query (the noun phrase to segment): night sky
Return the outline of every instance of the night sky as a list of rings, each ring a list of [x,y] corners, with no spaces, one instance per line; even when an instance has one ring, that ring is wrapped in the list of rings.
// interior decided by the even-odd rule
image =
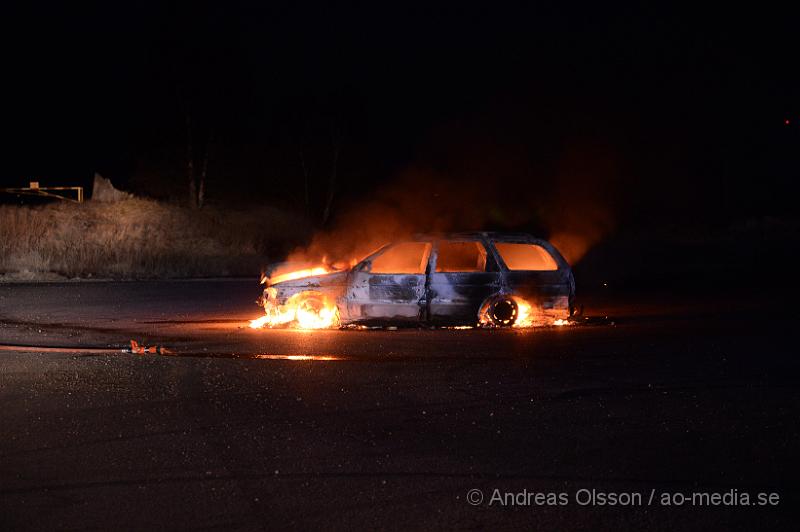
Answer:
[[[4,87],[2,184],[22,185],[35,176],[44,184],[87,184],[97,171],[124,188],[163,199],[183,197],[188,115],[191,120],[196,150],[208,143],[208,200],[220,205],[259,201],[297,208],[302,198],[300,153],[311,170],[312,195],[318,206],[330,174],[333,145],[339,146],[337,212],[388,187],[433,183],[486,191],[487,201],[518,211],[541,209],[552,197],[566,205],[574,192],[579,209],[582,195],[608,202],[619,217],[631,221],[692,219],[732,221],[750,216],[787,216],[794,211],[800,119],[795,29],[791,15],[777,11],[690,8],[683,11],[648,6],[611,8],[606,4],[568,9],[487,3],[475,8],[457,4],[413,7],[408,3],[347,5],[203,2],[146,4],[110,2],[89,8],[68,4],[4,8],[2,23]]]

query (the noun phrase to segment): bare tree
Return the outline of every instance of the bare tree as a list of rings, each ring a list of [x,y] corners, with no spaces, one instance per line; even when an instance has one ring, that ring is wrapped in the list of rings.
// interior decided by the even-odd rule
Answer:
[[[201,168],[197,190],[196,203],[197,208],[202,208],[204,204],[205,194],[205,186],[210,152],[212,143],[213,135],[211,131],[209,131],[206,136],[206,140],[203,153]]]
[[[303,188],[304,196],[303,196],[305,215],[309,216],[311,211],[310,202],[310,167],[307,165],[304,150],[301,146],[298,151],[301,168],[303,176]]]
[[[313,223],[323,226],[329,224],[334,215],[336,201],[341,188],[342,173],[339,167],[342,159],[342,151],[345,147],[345,124],[337,102],[330,102],[322,108],[318,102],[311,102],[302,112],[295,115],[291,137],[297,153],[299,166],[302,177],[302,200],[306,215]]]
[[[196,133],[191,113],[187,110],[186,113],[186,169],[188,185],[188,202],[190,207],[195,208],[202,208],[205,201],[205,192],[210,152],[213,140],[213,136],[210,128],[205,135],[205,140],[202,144],[203,152],[198,166],[196,163],[196,155],[197,147],[195,143]],[[197,170],[199,165],[199,174]]]
[[[333,203],[335,197],[337,177],[338,163],[340,147],[336,144],[333,148],[333,154],[332,165],[329,180],[326,199],[324,209],[322,215],[322,224],[326,225],[330,217]]]
[[[338,165],[342,142],[344,136],[343,131],[343,127],[337,127],[334,123],[332,126],[332,160],[326,198],[322,216],[322,224],[326,226],[332,213],[332,208],[337,189],[338,169]]]
[[[195,178],[194,159],[194,155],[191,114],[186,110],[186,131],[187,137],[186,152],[186,164],[188,184],[189,200],[189,207],[196,207],[196,200],[197,196]]]

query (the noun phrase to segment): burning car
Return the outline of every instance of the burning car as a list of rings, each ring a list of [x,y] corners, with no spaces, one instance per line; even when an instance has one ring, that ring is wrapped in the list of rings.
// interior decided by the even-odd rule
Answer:
[[[251,323],[252,327],[297,326],[303,328],[319,328],[356,325],[417,324],[456,326],[519,327],[566,324],[574,309],[575,282],[570,266],[554,246],[547,241],[524,234],[492,233],[483,232],[440,235],[424,235],[388,244],[349,267],[339,269],[324,265],[299,270],[277,271],[262,280],[267,285],[259,302],[265,308],[265,315]]]

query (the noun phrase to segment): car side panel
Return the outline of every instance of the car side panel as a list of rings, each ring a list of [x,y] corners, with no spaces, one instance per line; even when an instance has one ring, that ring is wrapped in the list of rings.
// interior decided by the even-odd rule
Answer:
[[[439,272],[430,274],[430,306],[431,320],[437,322],[460,323],[471,324],[476,322],[480,306],[486,298],[499,290],[500,272]]]
[[[348,286],[344,296],[339,301],[340,316],[343,323],[374,321],[410,321],[415,322],[424,319],[425,307],[426,280],[424,274],[374,274],[366,272],[353,272],[349,279]]]
[[[510,271],[506,273],[506,280],[509,290],[537,306],[543,311],[556,317],[569,317],[573,293],[571,275],[569,270],[558,270],[556,271]]]

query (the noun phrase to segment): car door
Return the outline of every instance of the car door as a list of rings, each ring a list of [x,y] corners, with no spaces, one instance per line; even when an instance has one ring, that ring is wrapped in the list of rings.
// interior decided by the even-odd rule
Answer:
[[[510,290],[528,300],[544,311],[558,310],[569,314],[574,293],[574,279],[569,266],[556,249],[543,240],[530,239],[511,239],[495,240],[491,242],[501,263],[507,271],[506,277]]]
[[[443,239],[436,242],[432,260],[429,284],[430,313],[432,321],[443,323],[476,323],[480,304],[489,296],[498,290],[499,282],[499,269],[494,257],[480,240],[451,240]]]
[[[427,307],[426,294],[426,275],[432,247],[431,242],[401,242],[387,247],[365,260],[355,268],[345,297],[349,319],[356,321],[419,321],[426,318],[425,312]]]

